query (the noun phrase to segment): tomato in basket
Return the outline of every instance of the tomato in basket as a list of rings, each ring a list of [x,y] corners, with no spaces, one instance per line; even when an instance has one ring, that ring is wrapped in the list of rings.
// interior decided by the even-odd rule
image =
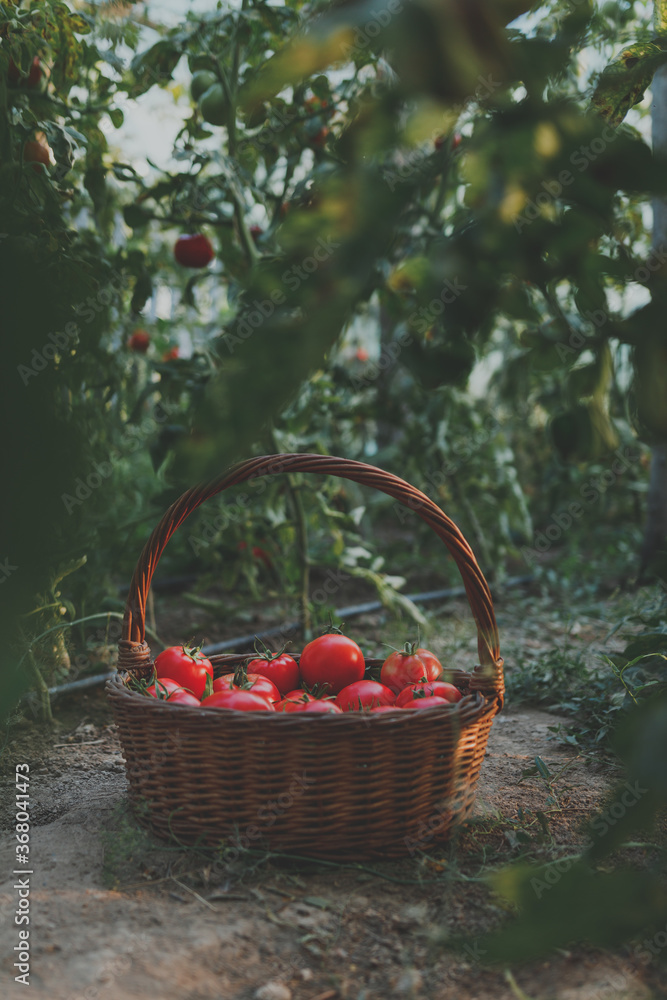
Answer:
[[[305,702],[301,702],[291,711],[310,714],[342,714],[342,711],[334,701],[327,699],[315,699]]]
[[[275,706],[277,711],[290,712],[301,710],[310,702],[314,702],[318,700],[315,696],[308,692],[300,689],[296,689],[287,693],[281,702]]]
[[[339,632],[330,632],[318,637],[306,645],[301,655],[299,665],[301,676],[306,686],[311,688],[316,685],[327,686],[327,693],[337,695],[343,688],[352,683],[363,679],[365,671],[365,663],[363,654],[360,648],[353,640]]]
[[[199,699],[194,696],[192,692],[187,690],[173,679],[167,677],[158,679],[145,690],[146,695],[150,696],[158,700],[194,706],[199,706]]]
[[[441,697],[450,702],[458,702],[462,696],[461,692],[454,685],[444,681],[432,681],[427,683],[413,684],[401,691],[396,698],[396,706],[401,707],[411,700],[418,696],[420,697],[435,696]]]
[[[395,695],[387,686],[372,680],[361,680],[346,686],[336,697],[336,703],[341,710],[345,712],[355,711],[393,704],[396,699]]]
[[[249,673],[259,674],[270,679],[283,696],[298,687],[300,680],[299,667],[295,660],[283,650],[276,654],[271,653],[265,645],[262,652],[256,649],[257,657],[248,662],[247,669]]]
[[[231,709],[245,711],[274,711],[274,706],[269,700],[251,691],[235,689],[218,691],[203,700],[200,706],[207,708]]]
[[[213,677],[213,667],[210,660],[205,657],[198,648],[183,645],[169,647],[159,654],[155,660],[155,670],[158,678],[170,678],[192,692],[196,698],[200,699],[206,694],[210,693]]]
[[[393,651],[385,661],[381,669],[381,682],[397,693],[411,684],[432,681],[436,680],[442,673],[442,665],[434,654],[423,648],[417,648],[417,643],[406,643],[404,649]]]
[[[400,707],[404,710],[409,709],[425,709],[442,705],[450,705],[452,703],[441,697],[434,695],[420,698],[415,698],[406,702],[406,703]]]
[[[281,701],[282,696],[275,684],[268,678],[259,674],[251,673],[238,674],[230,673],[221,676],[213,681],[213,693],[225,690],[247,690],[266,698],[273,703]]]

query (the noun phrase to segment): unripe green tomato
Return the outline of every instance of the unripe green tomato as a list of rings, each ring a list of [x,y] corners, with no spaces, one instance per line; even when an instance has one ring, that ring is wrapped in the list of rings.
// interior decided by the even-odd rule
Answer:
[[[217,83],[207,89],[200,100],[200,109],[204,120],[213,125],[226,125],[228,118],[228,107],[223,88],[221,84]]]
[[[209,70],[200,70],[193,75],[191,82],[191,95],[194,102],[198,101],[206,91],[218,82],[215,73]]]

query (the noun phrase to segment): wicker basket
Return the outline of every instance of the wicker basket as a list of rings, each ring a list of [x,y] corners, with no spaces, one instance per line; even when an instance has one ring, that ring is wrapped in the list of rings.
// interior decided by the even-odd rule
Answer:
[[[191,489],[170,507],[144,547],[131,583],[119,651],[119,673],[106,686],[126,761],[130,798],[138,818],[157,835],[210,846],[262,847],[326,858],[370,858],[403,856],[447,838],[452,826],[469,815],[493,717],[502,707],[504,686],[496,623],[489,588],[468,544],[454,523],[425,495],[396,476],[366,464],[330,456],[289,454],[245,460],[211,483]],[[152,671],[151,651],[144,640],[146,600],[154,570],[171,535],[201,503],[229,487],[260,477],[283,472],[305,472],[335,475],[380,490],[414,510],[443,541],[458,565],[477,627],[480,664],[471,672],[455,671],[453,680],[465,693],[458,704],[412,712],[315,715],[306,713],[272,714],[188,707],[148,699],[126,686],[129,675],[144,676]],[[232,669],[242,655],[212,656],[216,675]]]

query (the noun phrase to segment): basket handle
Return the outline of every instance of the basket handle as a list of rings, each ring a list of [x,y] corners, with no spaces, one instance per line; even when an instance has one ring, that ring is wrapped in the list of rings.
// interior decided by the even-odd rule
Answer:
[[[146,602],[153,575],[166,544],[185,519],[205,501],[232,486],[264,476],[288,472],[304,472],[333,475],[382,491],[416,512],[445,544],[458,566],[477,628],[480,665],[474,669],[470,688],[495,697],[503,705],[503,661],[500,656],[498,631],[489,587],[469,545],[456,525],[437,505],[422,492],[391,473],[361,462],[326,455],[290,453],[253,458],[239,463],[215,480],[188,490],[168,509],[144,546],[131,581],[119,647],[118,669],[144,673],[149,667],[151,655],[145,640],[145,622]]]

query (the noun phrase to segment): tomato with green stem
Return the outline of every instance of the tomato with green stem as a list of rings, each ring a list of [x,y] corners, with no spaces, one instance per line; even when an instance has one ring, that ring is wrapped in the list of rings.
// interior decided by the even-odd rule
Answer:
[[[269,700],[252,691],[235,689],[229,689],[215,692],[200,702],[203,708],[230,709],[244,711],[274,711],[274,706]]]
[[[365,660],[360,647],[351,639],[336,629],[323,634],[306,645],[300,657],[299,667],[302,678],[307,687],[311,688],[317,685],[328,685],[328,693],[337,695],[347,685],[363,679],[365,671]]]
[[[396,706],[401,707],[409,701],[417,697],[437,696],[443,698],[451,703],[458,702],[462,697],[461,691],[452,684],[444,681],[437,680],[425,683],[412,684],[402,690],[396,698]]]
[[[210,660],[202,654],[199,647],[191,647],[183,645],[169,647],[159,654],[155,661],[155,671],[158,678],[171,678],[192,692],[194,696],[200,699],[211,691],[213,680],[213,667]]]
[[[247,671],[269,678],[277,688],[282,696],[296,689],[300,682],[300,672],[297,662],[285,652],[285,646],[277,653],[272,653],[264,643],[256,637],[255,650],[258,655],[247,663]],[[258,649],[257,643],[261,644],[262,650]]]
[[[288,712],[292,712],[300,710],[308,704],[319,700],[312,694],[304,690],[296,689],[287,693],[283,699],[275,706],[277,711]]]
[[[171,703],[183,704],[193,706],[199,706],[200,702],[191,691],[181,685],[171,678],[163,677],[155,680],[153,684],[149,685],[145,690],[145,694],[160,701],[167,701]]]
[[[275,684],[268,677],[255,673],[249,673],[244,670],[223,675],[213,681],[213,693],[225,690],[247,690],[266,698],[273,703],[281,701],[282,697],[281,693]]]
[[[406,642],[404,650],[394,650],[385,661],[381,669],[380,681],[397,694],[412,683],[422,683],[437,680],[443,670],[442,665],[436,656],[429,651],[418,646],[418,642],[412,643]]]
[[[393,704],[396,698],[395,694],[385,685],[372,680],[361,680],[346,686],[336,697],[336,703],[343,712],[355,711],[373,708],[380,705],[384,706]]]

